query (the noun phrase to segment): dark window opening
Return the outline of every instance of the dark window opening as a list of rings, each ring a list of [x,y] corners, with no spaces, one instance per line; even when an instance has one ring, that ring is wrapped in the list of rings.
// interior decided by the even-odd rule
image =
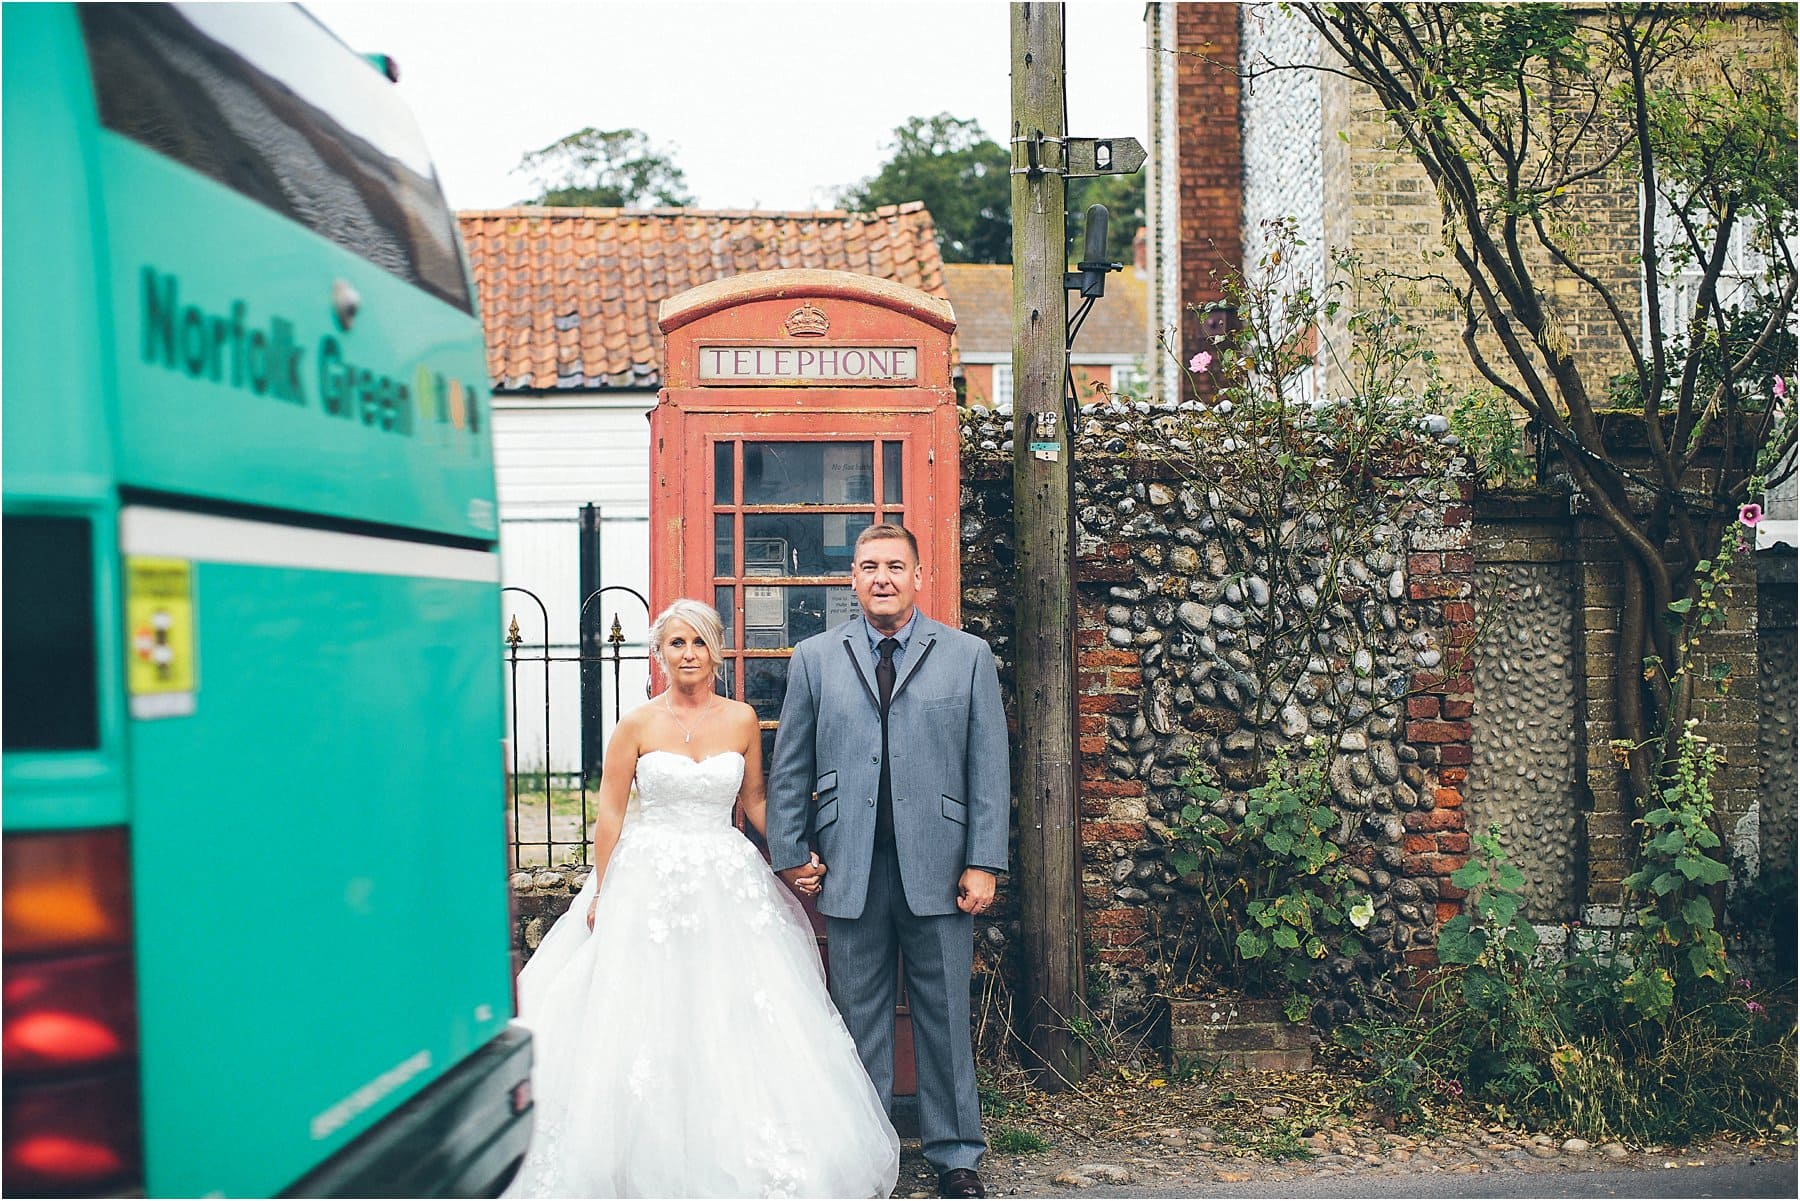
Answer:
[[[55,751],[96,749],[99,744],[96,613],[91,524],[85,518],[7,515],[0,527],[0,546],[3,550],[3,640],[0,644],[0,742],[6,751]]]
[[[231,188],[465,312],[472,311],[455,225],[415,124],[389,82],[304,12],[288,6],[238,5],[79,4],[101,121],[108,127]]]

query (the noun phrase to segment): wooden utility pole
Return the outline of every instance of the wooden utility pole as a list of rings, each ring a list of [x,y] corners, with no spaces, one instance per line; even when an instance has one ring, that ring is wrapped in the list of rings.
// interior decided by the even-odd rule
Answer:
[[[1066,360],[1064,52],[1063,8],[1059,3],[1016,3],[1011,6],[1011,199],[1013,235],[1014,541],[1016,572],[1014,663],[1019,722],[1019,868],[1025,977],[1019,1020],[1032,1053],[1044,1071],[1041,1086],[1054,1091],[1080,1080],[1085,1072],[1085,1047],[1072,1028],[1083,1015],[1076,751],[1071,444],[1064,398]]]

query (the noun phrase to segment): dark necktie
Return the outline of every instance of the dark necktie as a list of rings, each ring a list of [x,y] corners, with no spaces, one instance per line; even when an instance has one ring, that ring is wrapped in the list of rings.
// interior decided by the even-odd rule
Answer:
[[[878,782],[877,837],[882,844],[891,845],[893,841],[892,792],[888,740],[888,717],[896,676],[894,655],[900,645],[896,639],[889,637],[881,640],[878,645],[879,657],[876,674],[881,722],[881,757]]]

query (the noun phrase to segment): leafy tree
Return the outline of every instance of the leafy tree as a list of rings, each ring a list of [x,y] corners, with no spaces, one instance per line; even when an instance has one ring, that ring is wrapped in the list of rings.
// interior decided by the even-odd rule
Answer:
[[[1007,151],[985,134],[977,121],[940,113],[932,117],[912,117],[894,130],[890,157],[877,173],[840,193],[839,202],[848,209],[860,211],[886,205],[922,200],[935,221],[941,253],[947,262],[1010,263],[1011,247],[1009,160]]]
[[[1437,190],[1448,260],[1447,282],[1463,314],[1463,345],[1480,375],[1522,409],[1557,452],[1583,505],[1609,530],[1623,560],[1613,701],[1623,786],[1636,816],[1643,816],[1679,763],[1678,742],[1694,702],[1697,675],[1682,668],[1707,606],[1697,605],[1743,505],[1792,469],[1795,434],[1793,398],[1781,399],[1794,368],[1796,162],[1794,8],[1786,5],[1306,3],[1294,5],[1340,61],[1334,68],[1368,87]],[[1590,248],[1595,197],[1637,196],[1636,258],[1628,272]],[[1577,321],[1592,324],[1600,312],[1626,351],[1617,380],[1575,352]],[[1747,247],[1760,267],[1754,287],[1729,289]],[[1684,290],[1640,286],[1643,279],[1666,281],[1679,271],[1694,283]]]
[[[1009,152],[986,134],[977,121],[940,113],[931,117],[913,117],[895,129],[891,155],[878,173],[839,193],[840,204],[858,210],[922,200],[935,221],[941,251],[946,262],[1010,263],[1011,259]],[[1134,234],[1144,222],[1145,196],[1144,173],[1070,180],[1067,192],[1066,244],[1069,262],[1077,261],[1083,251],[1085,208],[1097,202],[1109,207],[1108,259],[1130,264]]]
[[[514,173],[528,175],[539,189],[536,195],[522,203],[555,206],[584,206],[629,208],[676,207],[692,203],[683,171],[651,143],[647,135],[638,129],[599,130],[589,126],[524,155]]]

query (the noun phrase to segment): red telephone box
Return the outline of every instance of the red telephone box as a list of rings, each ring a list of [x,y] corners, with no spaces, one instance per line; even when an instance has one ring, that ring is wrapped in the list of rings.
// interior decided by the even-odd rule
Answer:
[[[960,622],[959,427],[950,375],[950,337],[956,323],[948,301],[893,282],[847,272],[802,269],[749,273],[703,285],[663,302],[658,319],[665,338],[665,384],[652,414],[651,595],[654,612],[681,595],[711,601],[724,619],[729,692],[755,707],[763,728],[765,765],[769,760],[793,645],[859,613],[849,575],[855,536],[870,523],[893,520],[911,529],[919,543],[924,576],[917,604],[934,618],[954,626]],[[912,1092],[911,1032],[903,1018],[897,1033],[896,1092]]]

